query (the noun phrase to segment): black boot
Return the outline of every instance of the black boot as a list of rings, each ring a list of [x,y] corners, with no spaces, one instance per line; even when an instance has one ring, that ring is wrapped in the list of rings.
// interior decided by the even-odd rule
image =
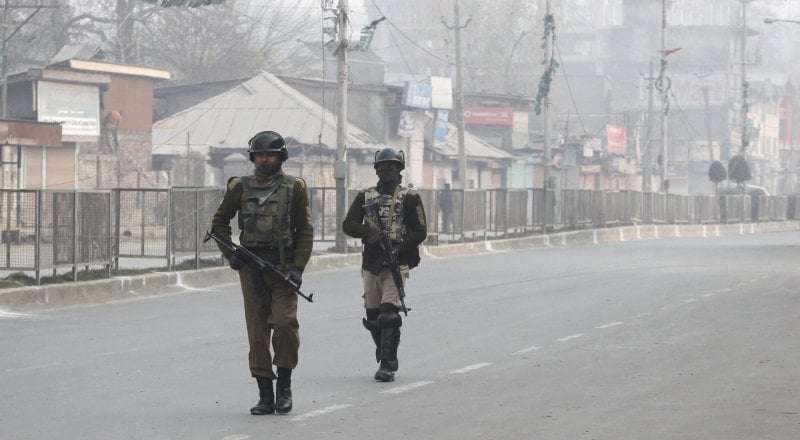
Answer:
[[[272,383],[272,379],[261,377],[256,377],[259,390],[259,400],[257,404],[250,409],[251,415],[260,415],[273,414],[275,410],[274,396]]]
[[[276,384],[276,391],[275,410],[277,414],[288,414],[292,409],[291,375],[292,370],[284,367],[277,367],[278,377]]]
[[[390,382],[394,381],[395,373],[390,365],[385,361],[381,361],[379,367],[374,376],[374,380],[382,382]]]
[[[366,309],[366,313],[367,317],[364,319],[362,319],[363,326],[369,331],[371,335],[376,347],[375,352],[376,362],[380,362],[381,331],[377,323],[377,318],[380,313],[380,309]]]
[[[379,368],[374,377],[376,381],[386,382],[390,382],[394,380],[395,373],[398,369],[399,363],[397,356],[397,352],[400,340],[400,327],[402,324],[402,320],[398,313],[398,309],[392,305],[388,304],[382,304],[377,322],[380,329],[380,348],[379,352],[380,364]]]

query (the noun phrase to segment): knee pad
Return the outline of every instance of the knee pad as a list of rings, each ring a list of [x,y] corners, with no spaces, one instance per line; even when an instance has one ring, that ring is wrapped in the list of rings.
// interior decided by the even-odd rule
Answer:
[[[362,319],[362,323],[366,329],[372,332],[379,331],[379,327],[377,323],[377,320],[380,315],[380,309],[366,309],[366,318]]]
[[[380,315],[378,315],[377,320],[378,327],[383,328],[397,328],[401,327],[402,323],[402,319],[398,312],[398,309],[394,306],[390,304],[381,304],[380,309]]]

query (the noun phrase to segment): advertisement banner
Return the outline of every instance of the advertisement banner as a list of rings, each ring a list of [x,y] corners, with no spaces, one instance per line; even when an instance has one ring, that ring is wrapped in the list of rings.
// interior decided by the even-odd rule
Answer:
[[[399,125],[397,134],[401,137],[410,137],[413,135],[415,127],[414,112],[410,111],[401,111]]]
[[[403,105],[411,107],[426,109],[430,109],[432,101],[432,86],[427,84],[422,84],[411,81],[407,81],[404,86]]]
[[[437,116],[434,131],[434,146],[440,146],[445,144],[447,139],[448,129],[448,124],[449,110],[441,109],[436,112]]]
[[[84,137],[100,137],[99,91],[97,86],[92,86],[38,81],[37,86],[37,113],[39,122],[57,122],[62,124],[62,136],[67,137],[71,136]]]
[[[513,126],[514,122],[514,112],[513,108],[507,107],[488,107],[466,106],[464,112],[464,120],[465,124],[485,125],[490,125]]]
[[[512,148],[523,148],[527,147],[530,140],[529,131],[529,114],[526,112],[514,112],[513,116],[512,139]]]
[[[608,148],[607,151],[609,154],[626,155],[626,140],[625,127],[620,125],[606,124],[607,144]]]
[[[453,91],[451,78],[445,77],[436,77],[432,76],[430,79],[432,90],[432,98],[431,107],[438,109],[453,109]]]

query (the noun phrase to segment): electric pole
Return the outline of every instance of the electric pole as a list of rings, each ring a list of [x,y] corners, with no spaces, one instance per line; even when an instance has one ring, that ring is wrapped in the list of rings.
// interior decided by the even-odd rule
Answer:
[[[349,48],[346,32],[349,28],[348,5],[348,0],[339,0],[338,5],[337,23],[338,35],[336,53],[338,61],[337,92],[337,151],[334,166],[334,173],[336,197],[336,219],[337,223],[336,248],[343,253],[347,251],[346,238],[341,226],[343,222],[346,210],[346,188],[347,166],[346,161],[347,141],[349,133],[347,119],[348,81],[348,73],[347,56]]]
[[[652,149],[653,105],[654,58],[651,56],[649,66],[649,75],[647,79],[648,83],[648,107],[646,119],[646,144],[644,148],[642,192],[652,192]]]
[[[543,187],[545,190],[545,199],[547,199],[547,192],[551,187],[551,145],[550,132],[549,109],[549,97],[547,94],[543,97],[544,101],[542,108],[543,131],[544,139],[543,176]],[[544,65],[549,67],[552,63],[552,58],[553,34],[552,30],[545,29],[545,58]],[[550,0],[546,0],[545,17],[552,18],[551,4]],[[554,19],[552,22],[554,27]]]
[[[749,138],[747,131],[748,104],[747,100],[749,84],[746,79],[746,42],[747,34],[746,11],[746,4],[752,0],[739,0],[742,4],[742,34],[740,51],[741,53],[741,96],[742,100],[741,119],[741,128],[742,132],[741,137],[741,154],[744,156],[749,145]]]
[[[466,21],[462,26],[460,23],[460,13],[458,0],[454,1],[454,15],[455,23],[451,28],[442,17],[442,22],[449,30],[454,30],[455,38],[455,48],[456,52],[455,57],[456,64],[455,81],[455,101],[454,106],[457,130],[458,146],[458,165],[459,185],[461,189],[467,189],[467,169],[465,145],[465,129],[464,116],[463,93],[462,71],[461,36],[461,29],[466,28],[471,18]]]
[[[666,57],[667,56],[666,45],[667,11],[666,0],[662,0],[661,53],[661,68],[659,77],[662,109],[660,120],[660,129],[661,137],[660,154],[661,158],[660,171],[661,191],[666,193],[669,188],[668,159],[668,144],[667,133],[669,105],[668,104],[669,79],[665,77],[665,73],[667,64]]]
[[[333,173],[335,181],[336,201],[336,249],[342,252],[347,252],[346,237],[341,227],[346,213],[346,180],[348,175],[347,158],[347,144],[349,136],[348,117],[348,85],[349,81],[348,56],[348,51],[365,51],[369,48],[377,26],[385,17],[373,21],[367,26],[361,29],[360,38],[355,44],[351,45],[347,35],[350,26],[349,15],[349,6],[347,0],[339,0],[336,9],[331,8],[333,0],[323,1],[323,12],[335,12],[335,17],[324,17],[322,21],[335,20],[335,27],[323,26],[323,33],[332,37],[324,46],[332,50],[337,59],[337,147]]]

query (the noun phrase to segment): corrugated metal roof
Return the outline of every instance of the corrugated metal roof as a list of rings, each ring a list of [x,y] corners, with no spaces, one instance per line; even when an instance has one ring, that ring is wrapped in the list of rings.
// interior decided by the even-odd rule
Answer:
[[[513,160],[515,156],[499,148],[492,145],[480,138],[466,131],[464,132],[465,145],[465,153],[468,158],[477,159]],[[448,124],[448,133],[444,144],[430,147],[434,152],[441,155],[451,157],[458,157],[459,153],[458,148],[458,143],[457,128],[455,124]]]
[[[286,138],[293,138],[304,144],[321,144],[332,150],[336,150],[336,118],[332,113],[269,73],[263,72],[255,77],[221,94],[155,123],[153,127],[153,154],[186,155],[187,147],[190,151],[205,154],[212,148],[247,148],[247,142],[253,134],[265,130],[275,130]],[[348,149],[381,149],[385,145],[350,123],[349,128]]]

